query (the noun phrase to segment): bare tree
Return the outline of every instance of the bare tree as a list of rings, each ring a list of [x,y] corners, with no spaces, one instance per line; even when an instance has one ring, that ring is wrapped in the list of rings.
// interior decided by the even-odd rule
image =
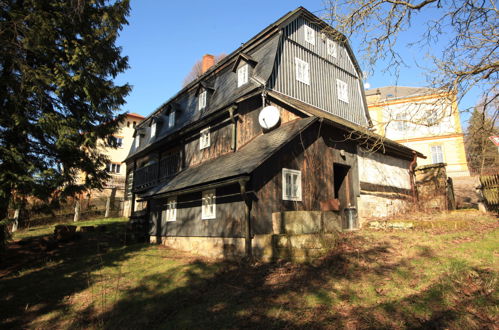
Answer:
[[[412,34],[411,41],[402,46],[412,47],[423,58],[430,58],[434,65],[426,69],[429,86],[450,91],[461,97],[475,86],[481,88],[491,101],[497,99],[499,62],[497,52],[499,46],[498,11],[494,0],[336,0],[326,0],[326,9],[325,18],[337,29],[348,37],[353,35],[360,40],[360,51],[371,72],[374,64],[381,60],[388,64],[383,70],[397,77],[401,67],[405,65],[404,58],[397,50],[401,44],[400,35],[404,32],[420,32],[420,35]],[[434,47],[438,42],[442,47],[442,52],[434,53]]]
[[[202,59],[196,62],[193,66],[191,70],[184,79],[183,83],[183,87],[187,86],[189,83],[195,80],[203,74],[202,67]],[[214,65],[215,65],[228,55],[224,53],[215,56],[214,61]]]

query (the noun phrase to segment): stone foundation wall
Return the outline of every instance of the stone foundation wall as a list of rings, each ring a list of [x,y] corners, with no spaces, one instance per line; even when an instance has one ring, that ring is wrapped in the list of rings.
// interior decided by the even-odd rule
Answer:
[[[411,209],[414,206],[409,195],[405,199],[400,196],[394,196],[393,198],[389,198],[389,196],[379,196],[371,194],[362,194],[357,198],[358,205],[359,225],[362,227],[367,220],[393,216],[400,213],[403,213]]]

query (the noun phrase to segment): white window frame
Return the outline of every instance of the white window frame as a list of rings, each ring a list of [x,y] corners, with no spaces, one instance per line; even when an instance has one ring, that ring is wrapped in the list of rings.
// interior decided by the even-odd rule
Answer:
[[[150,135],[152,139],[156,134],[156,131],[157,125],[156,121],[153,121],[150,127]]]
[[[135,147],[136,149],[139,148],[140,144],[140,134],[137,134],[135,137]]]
[[[170,128],[174,126],[175,124],[175,111],[171,111],[168,117],[168,127]]]
[[[121,165],[122,164],[114,163],[108,163],[107,170],[109,173],[113,173],[118,174],[120,173]]]
[[[332,57],[337,58],[337,43],[329,38],[327,38],[326,41],[327,54]]]
[[[201,216],[203,220],[211,219],[215,219],[216,217],[216,193],[215,189],[210,189],[212,190],[207,190],[202,192]]]
[[[248,83],[249,73],[248,64],[246,63],[242,65],[237,69],[237,87],[240,87]]]
[[[163,209],[163,218],[164,218],[166,222],[172,222],[176,221],[177,209],[176,204],[177,206],[177,198],[175,197],[170,197],[172,198],[168,198],[165,209]]]
[[[432,159],[432,163],[435,164],[440,163],[444,163],[444,155],[443,146],[441,145],[431,145],[430,148],[431,155]],[[440,150],[436,151],[437,147]]]
[[[339,100],[340,100],[346,103],[349,103],[348,92],[348,83],[340,79],[336,79],[337,95]]]
[[[204,109],[205,107],[206,109],[207,99],[207,91],[205,90],[199,94],[198,99],[198,109],[199,111]]]
[[[308,85],[310,85],[310,78],[309,63],[305,61],[304,61],[297,57],[295,57],[296,80]]]
[[[402,132],[406,132],[408,129],[408,124],[406,120],[406,114],[404,113],[399,113],[395,115],[396,124],[395,122],[397,131]]]
[[[302,201],[302,188],[301,175],[301,171],[284,168],[282,170],[282,199],[292,201]]]
[[[307,25],[304,25],[304,37],[305,41],[313,45],[315,45],[315,30],[311,27]]]
[[[200,131],[199,146],[200,150],[210,147],[211,143],[210,132],[210,127],[208,127]]]

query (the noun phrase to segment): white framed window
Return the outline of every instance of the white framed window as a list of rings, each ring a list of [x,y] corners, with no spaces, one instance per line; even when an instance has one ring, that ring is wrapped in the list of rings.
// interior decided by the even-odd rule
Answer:
[[[242,86],[248,82],[248,65],[246,64],[244,64],[237,69],[237,87],[241,87]]]
[[[215,219],[216,217],[216,194],[214,189],[210,190],[204,191],[202,193],[202,219]]]
[[[140,134],[137,134],[135,137],[135,148],[138,148],[140,145]]]
[[[396,129],[399,131],[403,132],[407,130],[408,129],[408,125],[406,117],[407,116],[403,113],[399,113],[395,116],[396,124]]]
[[[306,83],[304,84],[310,85],[309,64],[306,62],[298,58],[295,58],[296,74],[296,79],[301,82]]]
[[[201,129],[200,136],[200,140],[199,142],[200,150],[207,148],[210,146],[210,129],[209,127],[202,130]]]
[[[168,127],[170,128],[174,126],[175,124],[175,111],[171,111],[168,118]]]
[[[108,163],[107,170],[108,172],[113,173],[120,173],[120,164],[112,163]]]
[[[207,92],[206,90],[202,92],[201,92],[198,97],[198,110],[201,110],[205,108],[206,106],[207,96]]]
[[[166,205],[166,207],[163,211],[163,220],[164,218],[166,222],[168,222],[176,221],[176,215],[177,211],[176,207],[177,201],[176,197],[171,197],[173,198],[168,198]]]
[[[313,45],[315,45],[315,30],[309,26],[305,25],[304,28],[304,37],[305,41]]]
[[[301,171],[283,168],[282,171],[282,196],[283,200],[300,201],[302,200],[301,177]]]
[[[150,134],[151,138],[155,136],[156,134],[156,126],[157,128],[156,122],[153,122],[150,127]]]
[[[327,37],[326,42],[327,54],[332,57],[337,58],[337,43],[334,41],[328,38]]]
[[[336,79],[336,83],[337,89],[338,99],[344,102],[349,103],[348,92],[348,84],[345,82],[339,79]]]
[[[442,146],[440,145],[434,145],[430,147],[432,148],[431,149],[432,163],[442,163],[444,162]]]

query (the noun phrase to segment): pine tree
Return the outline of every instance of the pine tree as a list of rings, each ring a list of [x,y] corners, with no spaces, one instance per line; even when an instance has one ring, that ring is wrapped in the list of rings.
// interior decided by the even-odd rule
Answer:
[[[98,140],[107,141],[117,129],[121,117],[117,113],[130,89],[128,84],[116,86],[112,79],[128,68],[128,58],[121,55],[121,49],[115,43],[120,30],[127,22],[126,17],[129,12],[129,0],[106,1],[102,0],[0,0],[0,219],[6,217],[8,206],[14,196],[33,196],[45,199],[63,198],[89,188],[101,187],[103,180],[108,177],[104,169],[106,158],[98,153],[96,147]],[[78,185],[74,177],[81,172],[86,173],[86,181]]]

